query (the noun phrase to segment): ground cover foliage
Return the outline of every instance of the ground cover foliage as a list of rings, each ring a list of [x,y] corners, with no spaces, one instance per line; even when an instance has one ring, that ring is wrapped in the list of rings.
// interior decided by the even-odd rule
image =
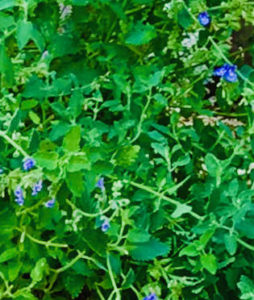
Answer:
[[[253,92],[254,82],[253,61],[254,5],[252,1],[234,0],[168,0],[76,0],[64,1],[42,0],[0,0],[0,67],[1,75],[0,132],[0,299],[55,299],[126,299],[187,299],[254,299],[254,242],[253,167],[254,144]]]

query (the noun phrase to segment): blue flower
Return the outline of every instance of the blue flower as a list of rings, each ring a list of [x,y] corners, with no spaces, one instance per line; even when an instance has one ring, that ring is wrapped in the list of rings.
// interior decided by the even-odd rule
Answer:
[[[109,231],[107,230],[110,228],[110,224],[108,220],[109,219],[105,219],[101,226],[102,233],[103,232]]]
[[[50,200],[45,203],[45,207],[50,208],[54,207],[55,203],[55,199],[52,199]]]
[[[32,193],[32,196],[35,196],[41,191],[42,187],[42,180],[39,181],[34,185]]]
[[[23,164],[23,168],[26,172],[27,171],[31,169],[35,166],[35,160],[31,158],[26,158]]]
[[[99,189],[104,190],[105,189],[104,184],[104,178],[102,178],[104,177],[100,178],[96,184],[96,187],[101,188]]]
[[[207,12],[205,11],[206,12],[201,12],[198,16],[199,23],[203,26],[208,26],[210,24],[211,20],[211,19]]]
[[[1,167],[0,170],[0,175],[4,173],[4,171]]]
[[[15,202],[18,202],[16,203],[21,206],[25,203],[24,202],[23,192],[20,186],[18,186],[15,191],[15,197],[16,195]]]
[[[155,293],[152,293],[150,294],[144,298],[142,299],[145,300],[157,300],[158,299]]]
[[[237,67],[236,65],[230,65],[226,63],[222,66],[218,68],[215,69],[213,74],[216,76],[218,76],[224,78],[226,81],[231,82],[236,82],[237,80],[237,75],[236,71]]]

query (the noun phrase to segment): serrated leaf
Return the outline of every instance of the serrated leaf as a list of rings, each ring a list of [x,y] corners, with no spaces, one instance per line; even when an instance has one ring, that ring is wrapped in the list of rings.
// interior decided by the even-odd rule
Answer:
[[[253,280],[244,275],[243,274],[240,278],[240,282],[237,283],[237,285],[241,292],[241,296],[240,299],[249,300],[253,300],[254,298],[254,285]]]
[[[85,283],[85,278],[82,276],[73,274],[68,276],[64,279],[65,283],[66,290],[70,293],[71,297],[74,298],[78,297],[81,292],[83,288]]]
[[[217,264],[216,257],[212,254],[205,254],[201,256],[200,259],[202,266],[213,275],[216,274],[217,268]]]
[[[133,164],[137,158],[140,150],[140,146],[136,145],[132,146],[130,145],[122,148],[118,151],[116,157],[116,161],[119,166],[127,167]]]
[[[140,23],[142,22],[137,22],[137,23],[133,25],[125,40],[127,44],[134,45],[141,45],[149,43],[149,42],[157,36],[156,32],[155,27],[149,24],[150,23],[144,24]]]
[[[127,240],[132,243],[141,242],[147,242],[150,238],[150,234],[147,232],[141,229],[133,229],[128,231]]]
[[[159,240],[155,238],[151,238],[149,241],[142,243],[137,243],[128,245],[129,253],[133,259],[142,261],[146,261],[151,260],[159,256],[163,256],[169,253],[169,252],[171,248],[169,244],[163,243],[159,241]]]

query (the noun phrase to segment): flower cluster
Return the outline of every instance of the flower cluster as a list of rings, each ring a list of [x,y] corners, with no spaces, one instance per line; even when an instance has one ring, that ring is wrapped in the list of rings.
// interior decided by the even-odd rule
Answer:
[[[17,187],[15,191],[15,198],[16,196],[15,201],[16,201],[18,205],[22,206],[24,203],[23,191],[22,191],[21,187]]]
[[[158,299],[155,293],[152,293],[150,294],[144,298],[142,299],[145,300],[157,300]]]
[[[203,26],[205,26],[205,27],[210,25],[211,21],[211,19],[208,13],[205,11],[206,12],[201,12],[198,16],[199,23]]]
[[[32,196],[36,196],[42,189],[42,180],[38,181],[34,186],[32,192]]]
[[[213,74],[216,76],[224,78],[226,81],[231,82],[236,82],[237,80],[237,75],[236,70],[237,66],[233,65],[230,65],[226,63],[222,66],[218,68],[215,69]]]
[[[23,168],[25,171],[29,171],[31,169],[35,166],[35,160],[31,158],[26,158],[24,162],[23,163]]]

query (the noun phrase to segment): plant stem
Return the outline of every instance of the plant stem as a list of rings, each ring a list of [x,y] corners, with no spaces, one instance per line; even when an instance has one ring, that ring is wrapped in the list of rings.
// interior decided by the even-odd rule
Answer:
[[[109,258],[109,253],[107,253],[107,265],[109,273],[109,274],[114,291],[113,289],[113,291],[116,295],[116,300],[121,300],[121,296],[118,288],[115,281],[112,269]]]
[[[0,136],[1,136],[10,144],[25,157],[29,157],[29,155],[25,152],[21,146],[20,146],[8,136],[5,132],[1,131],[0,132]]]

